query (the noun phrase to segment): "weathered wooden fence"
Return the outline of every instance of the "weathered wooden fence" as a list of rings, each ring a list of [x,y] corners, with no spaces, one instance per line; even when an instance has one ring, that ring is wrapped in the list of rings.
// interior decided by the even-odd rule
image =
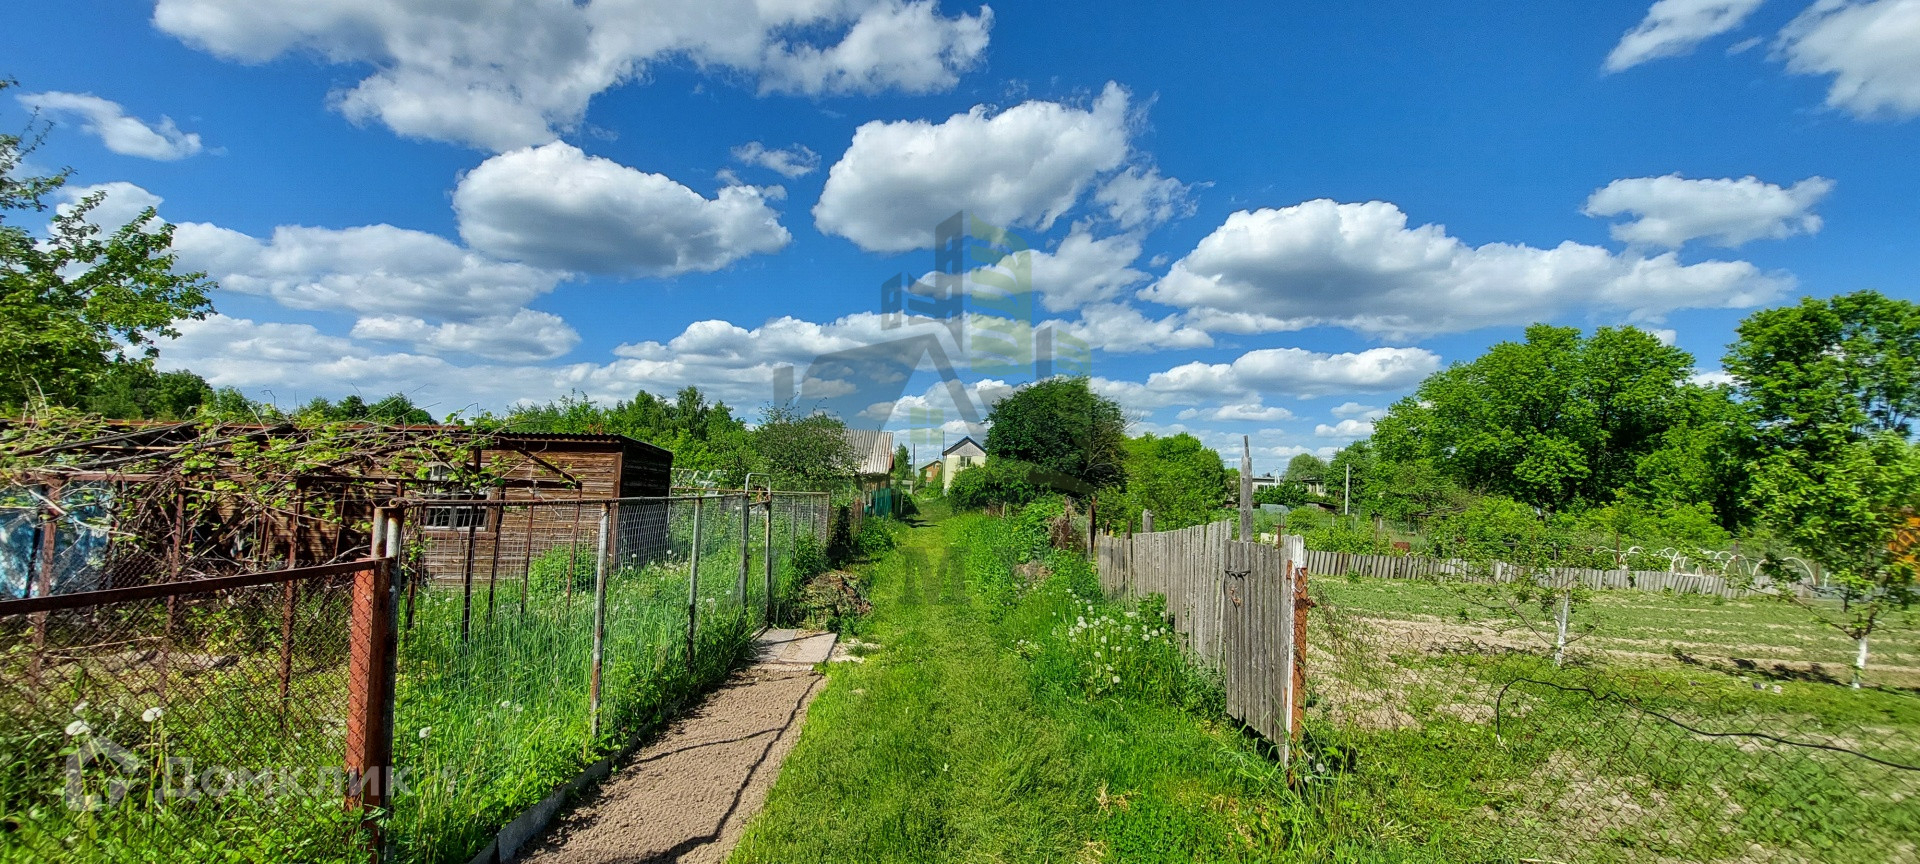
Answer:
[[[1384,579],[1418,579],[1485,582],[1507,582],[1515,578],[1519,568],[1497,562],[1490,566],[1475,566],[1457,559],[1436,559],[1410,556],[1372,555],[1309,550],[1304,553],[1304,563],[1310,572],[1331,575],[1355,574]],[[1732,599],[1768,591],[1764,584],[1749,588],[1730,585],[1723,577],[1661,571],[1604,570],[1581,568],[1549,568],[1542,583],[1554,587],[1564,587],[1577,583],[1593,589],[1633,590],[1718,595]]]
[[[1109,595],[1163,595],[1175,631],[1185,635],[1194,654],[1219,668],[1224,678],[1229,713],[1279,746],[1283,763],[1300,715],[1304,677],[1305,587],[1304,550],[1299,537],[1282,537],[1279,547],[1234,541],[1231,523],[1223,521],[1179,530],[1123,536],[1099,535],[1095,541],[1096,563],[1103,588]]]

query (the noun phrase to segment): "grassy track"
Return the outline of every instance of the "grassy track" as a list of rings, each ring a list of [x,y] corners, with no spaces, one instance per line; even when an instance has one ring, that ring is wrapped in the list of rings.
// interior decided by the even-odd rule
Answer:
[[[732,857],[736,862],[1053,861],[1227,861],[1508,862],[1538,858],[1569,861],[1913,861],[1920,817],[1911,807],[1920,779],[1893,771],[1863,772],[1851,758],[1757,749],[1751,742],[1696,738],[1612,705],[1535,686],[1513,694],[1504,742],[1492,735],[1491,696],[1515,676],[1574,681],[1598,671],[1616,688],[1702,724],[1727,726],[1789,716],[1805,731],[1893,733],[1920,725],[1920,711],[1911,695],[1789,680],[1781,693],[1756,689],[1734,675],[1675,664],[1557,670],[1534,654],[1379,649],[1383,626],[1454,614],[1396,584],[1336,583],[1313,640],[1323,656],[1317,657],[1301,785],[1290,789],[1271,761],[1222,714],[1218,687],[1188,665],[1151,624],[1155,609],[1109,605],[1074,556],[1039,552],[1052,574],[1035,571],[1033,519],[959,516],[913,530],[898,551],[869,566],[875,612],[859,632],[877,645],[863,663],[837,664],[764,810]],[[1705,632],[1718,616],[1752,616],[1799,643],[1771,611],[1702,606],[1635,617],[1626,609],[1596,609],[1638,639],[1660,641],[1663,625]]]

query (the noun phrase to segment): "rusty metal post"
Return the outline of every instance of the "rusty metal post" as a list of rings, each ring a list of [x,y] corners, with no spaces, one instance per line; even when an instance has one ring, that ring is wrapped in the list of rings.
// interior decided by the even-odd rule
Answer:
[[[468,527],[463,576],[463,606],[461,622],[461,640],[463,645],[469,638],[472,607],[473,572],[477,530],[476,526],[470,523]]]
[[[351,609],[348,710],[345,763],[346,807],[361,811],[370,851],[377,857],[382,843],[373,812],[388,805],[392,775],[392,744],[393,622],[394,603],[391,558],[372,560],[366,569],[355,573]],[[383,522],[376,519],[375,528],[378,533]]]
[[[692,524],[692,536],[690,556],[688,614],[686,634],[686,663],[689,671],[694,670],[697,626],[697,604],[699,593],[698,584],[701,544],[701,530],[703,503],[705,498],[704,494],[694,499],[694,510]]]
[[[503,506],[497,509],[498,519],[493,518],[497,508],[486,508],[483,512],[483,518],[487,520],[492,527],[493,538],[491,545],[487,593],[487,603],[486,624],[490,631],[495,612],[495,589],[497,581],[500,547],[504,529],[505,511]]]
[[[526,614],[530,585],[530,571],[533,558],[533,536],[536,507],[530,503],[527,508],[528,515],[523,554],[522,580],[520,598],[519,615],[523,620]],[[496,537],[496,545],[500,539]]]
[[[61,484],[56,481],[45,486],[45,498],[49,503],[43,507],[38,542],[38,568],[27,596],[47,596],[52,593],[54,569],[57,565],[58,526],[61,513],[56,502],[60,497]],[[37,688],[42,675],[47,629],[48,613],[40,612],[32,616],[32,643],[33,653],[29,663],[29,680]]]
[[[569,563],[564,582],[565,586],[565,607],[570,613],[570,607],[577,567],[577,554],[579,547],[579,538],[580,526],[583,516],[583,505],[576,499],[569,548]]]
[[[588,748],[598,736],[600,716],[608,570],[609,532],[612,504],[604,504],[599,526],[598,553],[596,557],[596,574],[589,690],[589,725]]]

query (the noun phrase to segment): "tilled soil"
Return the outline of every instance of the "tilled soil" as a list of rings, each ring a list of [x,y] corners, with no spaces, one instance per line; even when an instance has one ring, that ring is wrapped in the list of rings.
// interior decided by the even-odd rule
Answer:
[[[781,764],[800,734],[808,704],[824,680],[810,665],[776,662],[741,670],[693,712],[675,723],[661,739],[644,748],[526,849],[519,860],[551,864],[674,862],[721,862],[732,849],[750,818],[759,810]]]

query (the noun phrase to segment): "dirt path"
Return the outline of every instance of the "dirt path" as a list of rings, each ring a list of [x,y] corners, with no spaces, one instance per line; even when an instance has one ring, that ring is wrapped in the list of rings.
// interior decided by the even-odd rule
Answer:
[[[825,680],[813,671],[813,663],[827,661],[834,635],[775,630],[763,635],[761,661],[737,673],[693,712],[676,722],[662,738],[642,750],[526,849],[520,860],[550,864],[673,862],[720,862],[728,855],[750,818],[759,810],[783,760],[799,736],[808,705]]]

